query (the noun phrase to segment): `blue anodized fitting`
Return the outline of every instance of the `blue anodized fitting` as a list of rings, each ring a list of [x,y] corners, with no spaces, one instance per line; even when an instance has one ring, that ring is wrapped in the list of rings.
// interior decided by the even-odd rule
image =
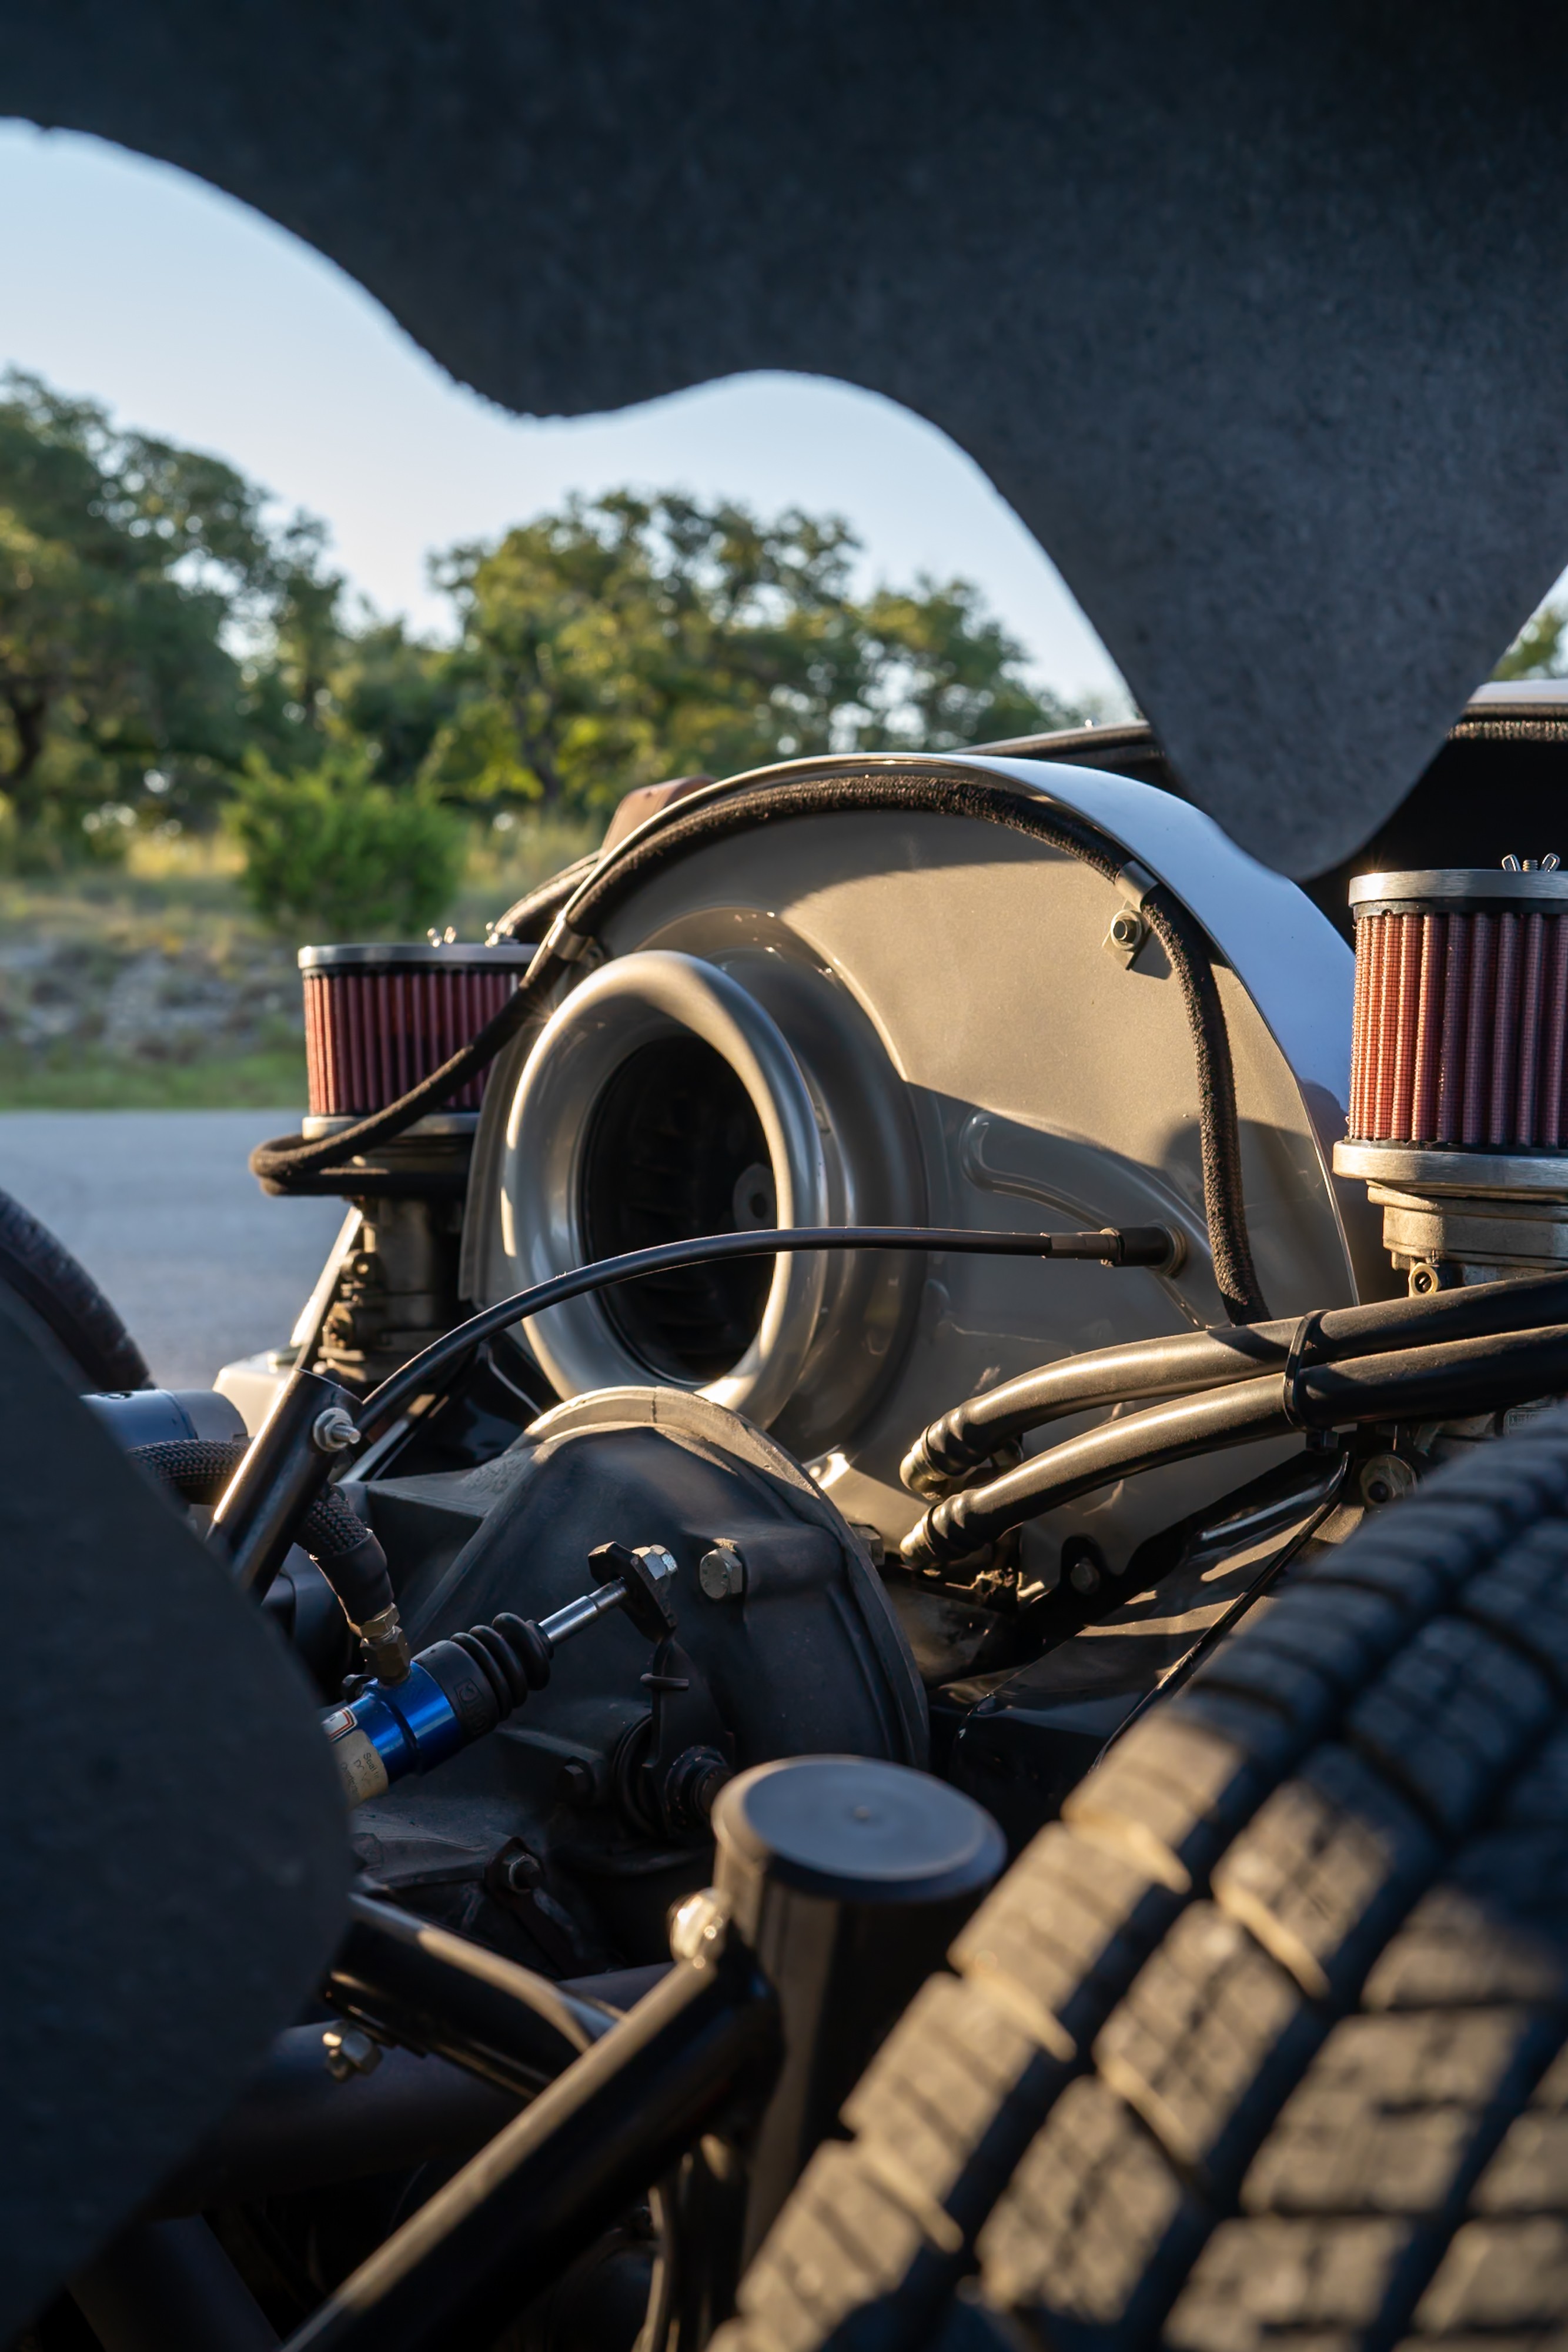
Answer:
[[[350,1796],[361,1803],[412,1772],[429,1770],[467,1744],[467,1736],[456,1708],[433,1675],[416,1658],[400,1683],[374,1683],[350,1705],[328,1715],[322,1726],[333,1745]]]
[[[329,1712],[322,1721],[350,1807],[364,1802],[412,1772],[425,1773],[491,1730],[548,1676],[552,1652],[612,1611],[626,1610],[642,1632],[655,1639],[675,1625],[668,1591],[676,1573],[676,1560],[663,1546],[646,1546],[632,1550],[613,1543],[597,1547],[589,1562],[601,1579],[598,1590],[569,1602],[536,1624],[509,1616],[431,1645],[412,1661],[403,1677],[371,1682],[351,1703]]]

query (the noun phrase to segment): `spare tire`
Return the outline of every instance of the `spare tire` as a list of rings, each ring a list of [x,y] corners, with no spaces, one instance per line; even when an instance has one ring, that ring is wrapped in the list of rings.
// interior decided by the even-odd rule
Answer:
[[[1561,2341],[1568,2310],[1568,1413],[1454,1467],[1295,1580],[1177,1696],[1149,1712],[1111,1751],[985,1903],[890,2037],[843,2111],[853,2137],[821,2147],[747,2273],[723,2352],[815,2352],[815,2347],[1050,2346],[1061,2352],[1259,2352],[1276,2344],[1341,2352]]]
[[[119,1391],[151,1386],[148,1366],[118,1314],[91,1276],[56,1236],[9,1194],[0,1192],[0,1282],[30,1318],[41,1325],[82,1392]]]

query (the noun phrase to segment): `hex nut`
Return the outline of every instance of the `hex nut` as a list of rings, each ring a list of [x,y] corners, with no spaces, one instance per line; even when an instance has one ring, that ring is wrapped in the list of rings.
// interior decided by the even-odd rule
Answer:
[[[1416,1473],[1409,1464],[1392,1453],[1384,1453],[1373,1456],[1363,1465],[1359,1476],[1359,1486],[1364,1502],[1373,1509],[1384,1507],[1408,1494],[1416,1486]]]
[[[1137,908],[1124,906],[1113,919],[1103,942],[1106,950],[1119,957],[1130,966],[1148,936],[1148,925]]]
[[[720,1541],[701,1556],[698,1565],[698,1581],[703,1593],[710,1600],[718,1601],[742,1596],[746,1588],[746,1568],[743,1555],[735,1545]]]
[[[312,1426],[312,1443],[321,1453],[335,1454],[347,1450],[361,1443],[361,1433],[348,1410],[340,1405],[332,1405],[319,1413]]]
[[[365,2030],[353,2026],[328,2026],[322,2032],[322,2045],[328,2071],[337,2082],[348,2082],[354,2074],[368,2075],[379,2066],[382,2057],[381,2047]]]

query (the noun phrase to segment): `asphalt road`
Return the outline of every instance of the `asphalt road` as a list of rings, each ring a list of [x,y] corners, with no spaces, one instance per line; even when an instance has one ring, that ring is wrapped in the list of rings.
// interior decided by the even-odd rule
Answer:
[[[247,1110],[221,1112],[23,1112],[0,1114],[0,1184],[55,1231],[113,1301],[162,1386],[207,1386],[225,1361],[285,1341],[343,1218],[345,1205],[332,1200],[286,1200],[265,1197],[246,1169],[247,1153],[254,1143],[293,1128],[297,1113]]]

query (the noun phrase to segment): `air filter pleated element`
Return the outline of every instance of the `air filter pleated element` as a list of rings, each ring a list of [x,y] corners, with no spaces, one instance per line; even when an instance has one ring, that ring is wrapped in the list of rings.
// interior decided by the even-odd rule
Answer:
[[[530,947],[365,944],[303,948],[298,958],[303,978],[310,1113],[314,1117],[364,1116],[392,1102],[459,1050],[503,1007],[532,958]],[[455,1094],[444,1108],[462,1111],[478,1109],[486,1074],[483,1072]]]
[[[1545,868],[1429,871],[1364,876],[1351,886],[1357,959],[1349,1129],[1352,1139],[1496,1151],[1559,1150],[1568,1130],[1568,879],[1552,859]]]

